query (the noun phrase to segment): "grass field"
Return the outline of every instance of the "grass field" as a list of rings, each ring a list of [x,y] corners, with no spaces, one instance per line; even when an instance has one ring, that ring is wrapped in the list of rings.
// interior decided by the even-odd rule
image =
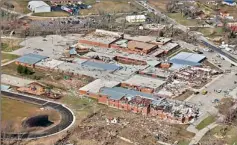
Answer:
[[[196,126],[196,129],[200,130],[204,128],[215,121],[216,117],[215,119],[215,116],[209,116],[202,121]]]
[[[13,3],[14,7],[15,5],[14,11],[15,11],[26,14],[32,12],[27,8],[28,4],[28,0],[12,0],[11,3]]]
[[[18,131],[22,130],[21,125],[22,121],[26,118],[36,114],[36,113],[40,111],[40,109],[38,106],[31,104],[26,103],[19,101],[7,98],[8,97],[1,97],[1,113],[2,117],[1,124],[3,128],[7,128],[6,131]],[[10,126],[12,127],[9,127]]]
[[[175,22],[177,22],[183,25],[188,26],[195,26],[199,25],[197,20],[193,19],[190,20],[185,17],[183,17],[181,13],[167,13],[168,16],[173,19],[177,21]]]
[[[213,143],[215,142],[221,144],[232,145],[237,144],[237,127],[235,126],[230,126],[220,125],[216,127],[211,130],[201,139],[200,143],[214,144]]]
[[[201,32],[205,37],[210,37],[210,38],[222,36],[223,34],[223,28],[222,27],[218,27],[216,28],[199,28],[195,31]]]
[[[92,8],[90,9],[85,9],[80,11],[80,15],[100,14],[117,13],[135,12],[139,12],[144,10],[144,8],[134,2],[134,0],[118,0],[114,1],[108,0],[101,0],[101,2],[100,3],[96,3],[95,0],[90,0],[88,1],[84,1],[88,4],[91,4],[92,6]]]
[[[2,49],[1,50],[5,52],[11,52],[20,48],[21,48],[20,43],[23,41],[20,39],[2,39]]]
[[[40,111],[40,110],[39,106],[22,102],[23,101],[19,101],[7,98],[8,97],[1,97],[2,104],[1,105],[2,117],[2,121],[20,121],[26,117],[30,116],[31,115],[35,114],[35,112]]]
[[[32,16],[49,17],[68,17],[69,15],[69,13],[62,11],[56,11],[52,12],[48,12],[38,13],[34,13]]]
[[[16,55],[5,53],[1,53],[1,59],[2,63],[1,61],[2,64],[10,61],[15,59],[19,57],[20,56]]]
[[[167,0],[148,0],[148,4],[149,3],[153,6],[159,10],[163,12],[168,12],[166,10],[166,6],[169,1]]]
[[[6,126],[11,125],[13,128],[9,130],[14,131],[18,131],[22,130],[22,126],[21,125],[23,120],[29,117],[34,116],[40,114],[45,114],[49,116],[49,120],[53,122],[57,122],[60,120],[60,116],[59,113],[54,110],[41,110],[39,106],[21,101],[16,100],[8,98],[4,96],[2,97],[1,98],[1,108],[2,120],[1,124],[6,127]]]

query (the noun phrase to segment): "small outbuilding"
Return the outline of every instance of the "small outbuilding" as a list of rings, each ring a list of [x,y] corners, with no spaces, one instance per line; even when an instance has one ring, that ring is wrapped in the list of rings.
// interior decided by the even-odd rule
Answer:
[[[29,1],[28,4],[27,8],[33,12],[34,13],[49,12],[51,12],[51,8],[48,4],[43,1],[39,1],[33,0],[34,1]]]

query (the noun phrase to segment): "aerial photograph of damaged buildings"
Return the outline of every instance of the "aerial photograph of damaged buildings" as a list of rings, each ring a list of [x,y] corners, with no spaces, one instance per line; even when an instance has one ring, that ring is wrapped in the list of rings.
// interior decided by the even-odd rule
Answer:
[[[1,62],[0,133],[0,144],[7,145],[237,145],[237,0],[0,0],[0,36]]]

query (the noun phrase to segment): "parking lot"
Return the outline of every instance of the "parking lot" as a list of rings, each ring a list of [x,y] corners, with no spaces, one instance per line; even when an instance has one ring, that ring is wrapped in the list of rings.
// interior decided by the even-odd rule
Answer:
[[[15,51],[11,52],[14,54],[22,55],[30,53],[34,53],[38,54],[52,58],[60,58],[62,55],[65,49],[66,48],[75,43],[78,39],[80,35],[78,34],[73,34],[64,36],[56,35],[49,35],[44,38],[45,37],[40,36],[28,38],[23,41],[20,45],[23,45],[24,47]]]

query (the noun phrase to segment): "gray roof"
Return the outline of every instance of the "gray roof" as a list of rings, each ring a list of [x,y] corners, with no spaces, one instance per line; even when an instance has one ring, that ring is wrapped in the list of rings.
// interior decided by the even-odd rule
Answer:
[[[48,4],[43,1],[39,0],[31,0],[33,1],[29,1],[28,6],[29,4],[31,8],[35,8],[45,6],[50,7]]]
[[[113,71],[114,71],[120,68],[120,66],[113,64],[106,63],[102,62],[89,61],[85,61],[87,62],[82,63],[82,66],[87,66],[97,68],[102,70]]]
[[[192,66],[198,66],[202,64],[195,62],[187,60],[179,59],[173,59],[169,61],[170,63],[177,64],[185,65]]]
[[[49,57],[39,55],[37,54],[30,53],[25,55],[24,55],[17,59],[16,61],[21,62],[19,63],[34,64],[41,61],[42,60],[47,58]]]
[[[152,96],[154,95],[144,93],[142,92],[137,91],[133,90],[126,89],[121,87],[115,87],[111,88],[105,87],[103,89],[102,87],[100,91],[102,94],[109,95],[109,98],[116,100],[120,100],[123,96],[127,96],[131,97],[140,96],[147,99],[152,99],[152,100],[156,99]]]
[[[100,91],[102,94],[107,95],[108,95],[110,99],[116,100],[120,100],[122,97],[127,96],[125,95],[127,94],[123,93],[117,91],[112,88],[103,87],[105,88],[101,88]]]
[[[178,59],[181,60],[185,60],[191,62],[199,63],[201,61],[206,58],[204,55],[197,54],[193,53],[185,52],[181,52],[179,53],[170,59],[171,60],[175,59],[178,60]]]

